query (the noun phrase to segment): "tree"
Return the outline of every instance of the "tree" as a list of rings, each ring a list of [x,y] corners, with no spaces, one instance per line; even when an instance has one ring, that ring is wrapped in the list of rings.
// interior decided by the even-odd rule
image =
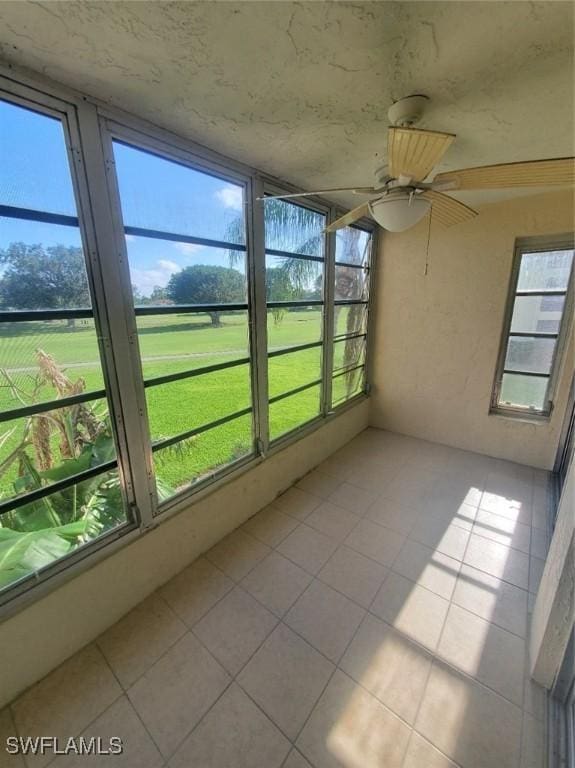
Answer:
[[[282,267],[274,267],[266,269],[266,292],[267,300],[274,302],[296,300],[300,297],[301,293],[293,284],[287,271]],[[276,327],[281,324],[286,312],[285,308],[279,307],[273,307],[272,313]]]
[[[0,278],[0,309],[45,309],[90,307],[90,298],[83,253],[80,247],[58,245],[45,248],[41,244],[27,245],[21,242],[13,242],[4,250],[0,250],[0,265],[5,268]]]
[[[167,297],[177,304],[220,304],[245,302],[246,298],[245,280],[242,274],[235,269],[220,266],[200,265],[192,265],[171,276],[166,288]],[[213,327],[220,327],[220,311],[208,311]]]

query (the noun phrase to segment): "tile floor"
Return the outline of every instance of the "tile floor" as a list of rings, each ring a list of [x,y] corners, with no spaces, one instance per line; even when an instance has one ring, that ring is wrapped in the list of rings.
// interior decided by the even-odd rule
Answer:
[[[528,621],[546,552],[546,472],[381,431],[369,429],[356,438],[155,593],[94,642],[0,712],[0,734],[122,737],[125,751],[121,757],[9,758],[0,754],[0,766],[128,766],[136,768],[336,768],[544,768],[545,696],[526,674]]]

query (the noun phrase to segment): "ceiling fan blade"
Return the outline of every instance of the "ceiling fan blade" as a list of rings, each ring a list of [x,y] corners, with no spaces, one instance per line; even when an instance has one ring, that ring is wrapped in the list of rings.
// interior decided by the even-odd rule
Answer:
[[[314,196],[325,194],[344,192],[352,192],[358,194],[376,194],[381,190],[370,187],[348,187],[346,188],[338,188],[319,190],[311,192],[295,193],[275,195],[265,195],[267,196],[257,198],[258,200],[273,199],[289,199]]]
[[[399,127],[389,127],[388,132],[388,163],[391,175],[395,178],[406,177],[414,181],[421,181],[427,177],[434,167],[440,161],[455,138],[454,134]]]
[[[333,232],[345,227],[366,216],[370,216],[369,203],[364,203],[336,220],[326,227],[326,232]]]
[[[519,162],[462,169],[443,173],[436,175],[433,182],[433,188],[446,190],[487,189],[518,187],[539,187],[575,184],[575,157]]]
[[[432,217],[440,222],[443,226],[447,227],[461,223],[471,219],[478,215],[478,212],[459,201],[446,195],[435,191],[427,190],[420,195],[431,202],[432,208]]]

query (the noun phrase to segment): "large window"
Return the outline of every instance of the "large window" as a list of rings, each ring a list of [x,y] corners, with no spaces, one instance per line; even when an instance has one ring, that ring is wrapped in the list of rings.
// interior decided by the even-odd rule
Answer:
[[[305,206],[275,199],[266,199],[264,210],[265,232],[269,410],[269,431],[271,441],[320,416],[322,408],[322,390],[324,319],[324,279],[326,214]]]
[[[127,518],[118,468],[115,440],[98,340],[101,334],[95,320],[68,153],[67,125],[58,116],[34,111],[4,100],[0,102],[0,337],[0,589],[33,577],[57,560],[126,524]]]
[[[532,239],[521,240],[517,243],[503,337],[496,375],[491,410],[498,412],[545,417],[551,413],[556,380],[571,310],[573,287],[573,266],[574,254],[572,237],[558,237],[543,241]]]
[[[369,276],[372,236],[363,222],[332,235],[325,227],[341,213],[319,198],[299,203],[272,198],[276,182],[207,150],[50,85],[49,91],[0,76],[0,606],[59,573],[73,574],[86,558],[142,533],[207,490],[309,432],[366,391]]]
[[[115,140],[114,155],[130,272],[158,496],[161,501],[254,452],[246,247],[244,186]]]
[[[332,390],[332,404],[335,408],[365,390],[366,382],[367,330],[372,236],[369,232],[354,226],[350,226],[336,232],[334,283],[334,324]]]

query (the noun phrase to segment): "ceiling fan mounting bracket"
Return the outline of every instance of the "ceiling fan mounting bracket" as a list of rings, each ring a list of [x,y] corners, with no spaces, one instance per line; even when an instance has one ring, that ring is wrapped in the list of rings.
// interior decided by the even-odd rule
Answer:
[[[416,124],[422,117],[429,99],[428,97],[422,94],[415,94],[396,101],[388,110],[388,119],[393,126],[402,127],[409,127]]]

